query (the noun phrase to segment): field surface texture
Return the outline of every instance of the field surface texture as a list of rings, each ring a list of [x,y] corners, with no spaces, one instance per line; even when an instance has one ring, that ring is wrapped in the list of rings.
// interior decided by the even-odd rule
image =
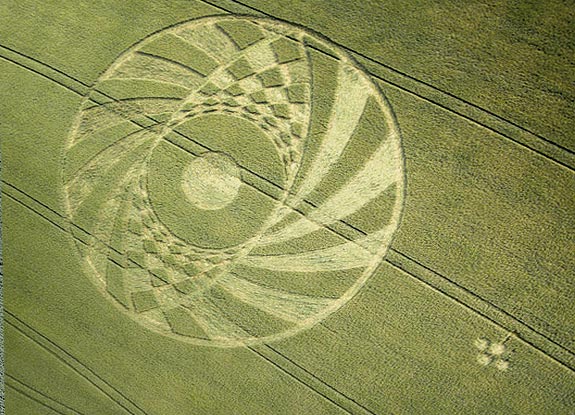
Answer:
[[[2,226],[5,369],[5,408],[7,415],[375,414],[575,414],[575,7],[559,1],[344,1],[192,0],[60,1],[8,0],[0,3],[0,127],[2,159]]]

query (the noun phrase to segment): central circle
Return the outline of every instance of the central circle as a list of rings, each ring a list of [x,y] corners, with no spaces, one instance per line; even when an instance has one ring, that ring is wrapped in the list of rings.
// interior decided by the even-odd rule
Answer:
[[[242,183],[240,179],[240,172],[238,167],[234,160],[229,156],[225,154],[216,152],[207,152],[194,159],[184,171],[182,179],[182,186],[184,193],[189,201],[196,207],[205,210],[218,210],[223,208],[230,204],[236,197]]]

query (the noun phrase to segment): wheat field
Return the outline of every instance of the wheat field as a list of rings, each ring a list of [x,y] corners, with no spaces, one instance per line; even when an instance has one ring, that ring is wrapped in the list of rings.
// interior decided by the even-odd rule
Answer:
[[[0,4],[0,125],[2,160],[2,238],[5,374],[4,404],[7,415],[374,414],[575,414],[575,80],[575,9],[560,1],[341,1],[191,0],[61,1],[9,0]]]

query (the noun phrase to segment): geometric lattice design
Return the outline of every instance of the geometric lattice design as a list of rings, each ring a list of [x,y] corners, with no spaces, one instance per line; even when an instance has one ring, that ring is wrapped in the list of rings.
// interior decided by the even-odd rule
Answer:
[[[283,338],[313,326],[345,304],[358,292],[379,265],[399,224],[403,190],[403,164],[398,131],[389,106],[371,79],[340,48],[304,29],[270,19],[224,16],[199,19],[158,32],[125,51],[103,74],[85,98],[68,139],[64,175],[68,218],[90,236],[77,245],[87,273],[106,298],[146,328],[194,344],[233,347]]]

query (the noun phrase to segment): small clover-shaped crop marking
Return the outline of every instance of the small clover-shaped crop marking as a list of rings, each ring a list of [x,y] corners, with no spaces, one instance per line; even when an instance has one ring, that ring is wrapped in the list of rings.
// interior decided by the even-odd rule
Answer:
[[[509,369],[509,355],[510,353],[505,343],[511,338],[512,334],[510,333],[501,342],[493,342],[489,339],[484,337],[475,340],[475,345],[479,352],[475,360],[482,366],[492,366],[501,371],[505,371]]]

